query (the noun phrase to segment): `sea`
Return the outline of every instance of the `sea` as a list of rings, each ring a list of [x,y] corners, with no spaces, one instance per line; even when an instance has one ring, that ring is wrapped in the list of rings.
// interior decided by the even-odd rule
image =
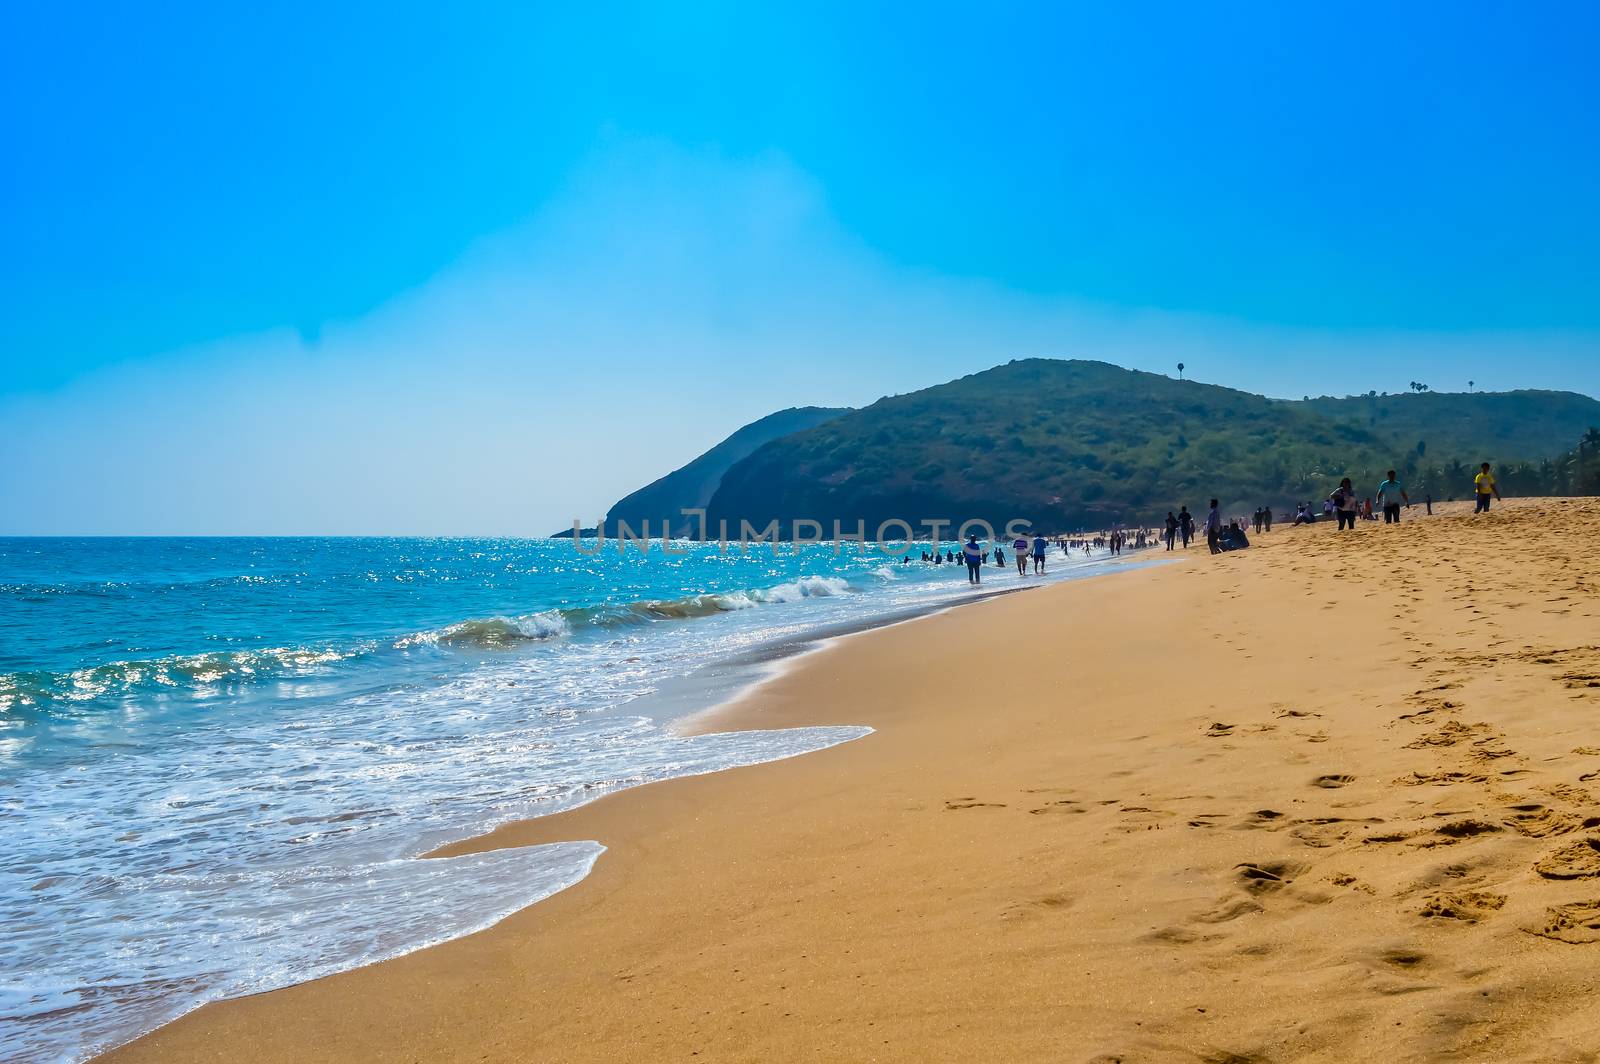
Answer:
[[[581,880],[604,850],[591,840],[439,859],[420,855],[504,823],[573,807],[622,788],[803,754],[867,735],[866,727],[816,727],[679,735],[672,722],[729,697],[823,639],[957,605],[983,595],[1077,578],[1129,563],[1104,552],[1053,552],[1044,578],[991,566],[980,589],[969,588],[963,566],[922,562],[852,545],[604,544],[572,540],[423,538],[0,538],[0,1061],[79,1062],[210,1001],[287,986],[471,933]]]

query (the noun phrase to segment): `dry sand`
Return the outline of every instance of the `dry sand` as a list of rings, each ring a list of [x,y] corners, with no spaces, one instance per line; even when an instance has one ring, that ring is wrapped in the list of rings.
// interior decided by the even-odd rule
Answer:
[[[1464,513],[1350,531],[1278,528],[1250,551],[1188,562],[997,599],[844,641],[803,660],[716,721],[720,727],[866,722],[875,736],[800,759],[632,790],[569,813],[512,826],[453,850],[596,838],[611,848],[584,883],[474,936],[344,975],[204,1009],[109,1056],[120,1064],[142,1061],[1107,1061],[1600,1060],[1600,649],[1599,500],[1512,500],[1485,519]]]

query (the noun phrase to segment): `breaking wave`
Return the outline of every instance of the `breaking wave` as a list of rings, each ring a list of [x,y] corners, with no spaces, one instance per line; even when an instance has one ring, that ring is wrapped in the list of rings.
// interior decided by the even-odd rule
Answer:
[[[0,675],[0,713],[91,701],[141,691],[177,690],[202,691],[248,681],[306,675],[373,652],[374,643],[354,648],[276,648],[214,652],[149,659],[117,661],[64,672],[26,672]],[[391,649],[406,650],[422,647],[500,650],[567,637],[579,629],[600,629],[673,620],[686,620],[771,604],[848,594],[858,590],[845,578],[812,575],[769,587],[577,608],[547,610],[525,615],[475,618],[393,639]]]
[[[77,703],[138,690],[217,687],[242,680],[302,675],[363,654],[367,649],[270,648],[168,656],[157,659],[118,661],[62,672],[34,671],[0,675],[0,711],[57,703]]]
[[[615,627],[669,620],[686,620],[776,603],[846,594],[855,590],[847,579],[809,575],[774,587],[692,595],[671,599],[649,599],[612,605],[552,610],[516,617],[494,617],[464,621],[441,629],[409,635],[395,641],[396,648],[438,644],[498,649],[570,635],[575,629]]]

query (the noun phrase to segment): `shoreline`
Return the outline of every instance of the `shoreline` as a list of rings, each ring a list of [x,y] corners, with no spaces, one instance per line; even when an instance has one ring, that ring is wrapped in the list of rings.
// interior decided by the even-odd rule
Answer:
[[[751,701],[759,700],[763,686],[801,666],[807,658],[845,641],[1019,593],[1035,592],[1164,564],[1160,558],[1135,555],[1128,559],[1105,559],[1089,570],[1045,583],[1034,583],[983,591],[970,597],[904,610],[868,619],[829,626],[757,649],[713,668],[737,675],[742,670],[757,670],[723,688],[723,695],[701,707],[666,719],[667,730],[680,735],[698,735],[721,731],[749,730],[757,726],[741,727],[736,719]],[[707,689],[696,685],[692,675],[678,681],[690,697]],[[727,719],[729,728],[711,727],[713,723]],[[656,695],[644,700],[647,709],[656,702]]]
[[[799,660],[837,640],[1009,594],[1080,580],[1085,576],[1117,571],[1130,565],[1129,560],[1098,556],[1092,563],[1073,562],[1046,583],[1033,576],[1024,581],[1001,580],[980,590],[966,588],[964,580],[941,581],[960,594],[929,603],[892,606],[886,613],[820,623],[817,627],[767,641],[668,681],[655,692],[605,710],[604,714],[648,717],[668,734],[686,738],[715,731],[728,735],[783,731],[793,734],[800,748],[761,757],[753,750],[733,767],[752,767],[822,749],[865,736],[871,729],[848,729],[850,734],[805,739],[800,733],[826,729],[710,728],[703,723],[728,704],[736,703]],[[90,1060],[153,1033],[195,1011],[213,1005],[248,998],[397,959],[480,932],[510,915],[584,881],[596,858],[589,857],[582,872],[550,892],[541,889],[533,901],[510,900],[487,922],[475,920],[464,931],[437,927],[418,941],[351,961],[347,967],[329,969],[327,965],[295,982],[267,988],[232,991],[193,1005],[144,1032],[98,1050]],[[499,824],[443,839],[425,837],[412,860],[459,855],[450,848],[467,846]],[[633,783],[581,799],[577,804],[526,819],[543,819],[647,784]],[[724,771],[723,767],[682,766],[692,770],[669,780]],[[604,847],[587,839],[577,843],[604,852]]]
[[[746,726],[863,724],[875,734],[805,756],[630,789],[436,853],[594,838],[608,851],[581,883],[471,936],[284,990],[206,1006],[99,1059],[384,1060],[402,1052],[428,1060],[1049,1057],[1128,1053],[1140,1059],[1193,1059],[1201,1051],[1258,1054],[1244,1059],[1355,1059],[1494,1047],[1504,1058],[1553,1059],[1597,1034],[1580,1001],[1582,906],[1600,887],[1528,871],[1587,837],[1585,772],[1600,770],[1563,714],[1588,688],[1549,690],[1543,656],[1583,673],[1595,648],[1561,644],[1571,625],[1530,607],[1554,595],[1597,507],[1592,500],[1512,501],[1479,527],[1459,517],[1355,531],[1280,529],[1249,551],[1107,580],[1076,579],[1074,593],[986,596],[984,625],[955,609],[830,643],[759,686],[732,717]],[[1523,699],[1485,723],[1475,673],[1453,699],[1417,689],[1416,663],[1469,653],[1435,647],[1513,620],[1534,656],[1498,661]],[[1455,754],[1452,743],[1389,741],[1455,733],[1450,722],[1500,746],[1465,744],[1463,781],[1401,786],[1401,766]],[[1417,584],[1410,616],[1396,586],[1365,587],[1374,564],[1426,569],[1451,595]],[[1354,567],[1360,593],[1327,596],[1321,578]],[[1593,586],[1579,575],[1570,611],[1593,618]],[[1362,695],[1317,683],[1326,672],[1362,678]],[[1525,928],[1564,921],[1579,929],[1553,941]],[[1467,552],[1473,565],[1453,572],[1441,549]],[[1419,915],[1430,904],[1471,916]]]

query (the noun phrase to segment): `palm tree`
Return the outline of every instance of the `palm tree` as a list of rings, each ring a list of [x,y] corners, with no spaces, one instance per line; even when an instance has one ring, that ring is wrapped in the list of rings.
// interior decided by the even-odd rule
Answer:
[[[1419,387],[1417,382],[1413,380],[1409,382],[1408,387],[1413,392],[1417,391]]]
[[[1184,363],[1180,362],[1177,365],[1181,381],[1185,367]]]
[[[1471,392],[1475,385],[1475,381],[1469,380],[1469,392]]]

